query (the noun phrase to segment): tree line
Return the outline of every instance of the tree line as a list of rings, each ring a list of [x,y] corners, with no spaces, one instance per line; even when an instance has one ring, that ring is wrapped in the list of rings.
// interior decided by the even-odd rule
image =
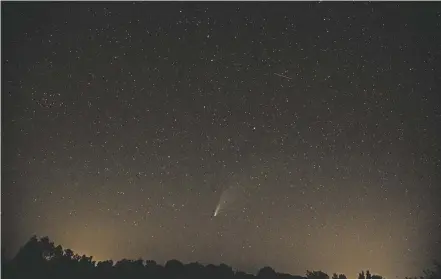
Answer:
[[[212,279],[348,279],[344,274],[335,274],[331,277],[323,271],[307,271],[305,276],[298,276],[277,272],[270,267],[262,267],[256,275],[234,270],[225,264],[215,265],[209,264],[205,266],[199,263],[184,264],[177,260],[169,260],[163,267],[152,260],[135,260],[123,259],[114,263],[112,260],[95,262],[90,256],[76,254],[70,249],[63,249],[61,245],[57,246],[46,237],[38,238],[34,235],[18,252],[15,257],[9,260],[4,257],[4,252],[2,248],[2,278],[11,279],[50,279],[105,279]],[[407,279],[441,279],[441,265],[435,261],[434,268],[425,271],[421,278],[404,278]],[[359,274],[358,279],[383,279],[382,276],[363,271]]]

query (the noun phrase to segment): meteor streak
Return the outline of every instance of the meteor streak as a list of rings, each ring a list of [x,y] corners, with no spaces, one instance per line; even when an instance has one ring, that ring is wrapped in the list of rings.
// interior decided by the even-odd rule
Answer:
[[[292,78],[287,76],[276,73],[273,74],[284,78],[289,79],[291,80]]]

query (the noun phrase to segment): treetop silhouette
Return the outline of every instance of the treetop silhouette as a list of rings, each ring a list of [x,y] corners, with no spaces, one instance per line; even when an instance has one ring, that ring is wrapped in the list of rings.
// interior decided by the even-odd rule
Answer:
[[[135,260],[123,259],[114,263],[110,260],[95,262],[91,256],[79,255],[68,249],[63,249],[62,245],[57,246],[46,237],[38,238],[34,235],[21,248],[13,259],[7,261],[4,257],[4,252],[2,248],[2,278],[15,279],[28,278],[74,279],[78,278],[87,279],[117,279],[121,278],[146,279],[260,279],[330,279],[328,274],[322,271],[306,271],[306,276],[296,276],[284,273],[278,273],[272,268],[267,266],[260,269],[256,276],[240,271],[235,271],[229,266],[224,264],[216,265],[209,264],[205,266],[197,262],[185,264],[175,259],[167,261],[163,267],[154,261],[139,259]],[[423,275],[419,279],[441,279],[441,265],[436,262],[433,270],[425,270]],[[379,275],[374,275],[367,271],[358,274],[358,279],[384,279]],[[347,279],[345,275],[333,273],[332,279]],[[408,279],[416,279],[418,278],[404,278]]]

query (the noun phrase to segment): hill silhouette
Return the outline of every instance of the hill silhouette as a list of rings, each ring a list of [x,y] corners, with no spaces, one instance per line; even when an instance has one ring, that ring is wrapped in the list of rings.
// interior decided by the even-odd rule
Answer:
[[[63,249],[62,245],[57,246],[46,237],[38,238],[34,235],[18,252],[13,259],[7,260],[4,256],[4,252],[2,248],[2,278],[21,279],[38,279],[42,278],[61,279],[99,279],[103,278],[110,279],[193,279],[348,279],[344,274],[333,274],[332,277],[321,271],[306,271],[305,277],[276,272],[273,268],[267,266],[260,269],[256,275],[250,274],[240,271],[234,271],[230,266],[223,264],[217,265],[209,264],[205,266],[197,262],[184,264],[175,259],[169,260],[163,266],[152,260],[145,260],[141,259],[133,260],[125,259],[115,262],[111,260],[95,262],[91,256],[75,254],[71,249]],[[436,262],[433,269],[424,271],[424,275],[419,278],[404,278],[408,279],[441,279],[441,265]],[[358,279],[383,279],[381,275],[373,275],[368,271],[359,273]]]

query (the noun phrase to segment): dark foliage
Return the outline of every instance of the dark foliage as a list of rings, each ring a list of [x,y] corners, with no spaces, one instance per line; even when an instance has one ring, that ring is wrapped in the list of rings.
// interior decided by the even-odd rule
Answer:
[[[217,266],[209,264],[205,266],[198,263],[184,264],[174,259],[167,262],[164,266],[158,265],[155,261],[149,260],[145,261],[141,259],[135,260],[124,259],[115,263],[111,260],[96,262],[91,257],[78,255],[69,249],[63,249],[60,245],[56,246],[46,237],[38,239],[34,235],[19,251],[12,260],[6,260],[2,249],[2,278],[13,279],[37,279],[41,278],[62,279],[98,279],[102,278],[111,279],[183,279],[329,279],[328,275],[321,271],[306,271],[306,277],[279,273],[270,267],[264,267],[260,269],[256,276],[239,271],[235,271],[230,267],[224,264]],[[441,279],[441,265],[435,262],[435,269],[426,271],[420,279]],[[383,279],[378,275],[373,275],[368,272],[361,272],[358,279]],[[345,275],[333,273],[332,279],[347,279]],[[416,278],[405,278],[409,279],[418,279]]]

